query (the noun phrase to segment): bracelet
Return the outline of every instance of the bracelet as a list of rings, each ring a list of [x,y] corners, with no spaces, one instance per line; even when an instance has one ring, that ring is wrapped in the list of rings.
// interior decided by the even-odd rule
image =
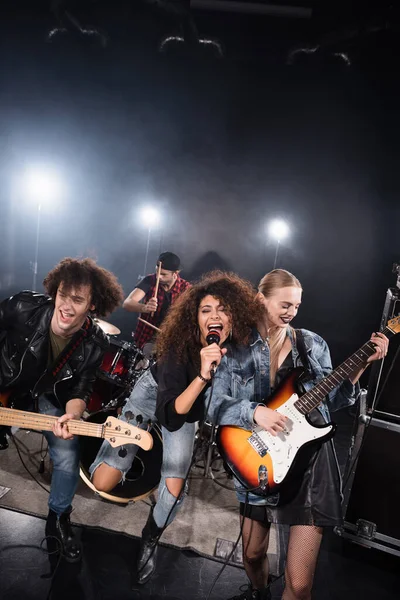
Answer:
[[[198,374],[197,377],[198,377],[205,383],[209,383],[211,380],[211,378],[205,378],[200,374]]]

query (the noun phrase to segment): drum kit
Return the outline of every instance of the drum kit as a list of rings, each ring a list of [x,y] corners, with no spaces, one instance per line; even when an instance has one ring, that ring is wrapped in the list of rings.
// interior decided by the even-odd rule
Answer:
[[[100,411],[105,411],[111,408],[121,408],[131,393],[134,386],[144,369],[137,369],[138,362],[143,359],[143,353],[138,349],[134,343],[118,339],[117,337],[121,332],[117,327],[105,321],[98,319],[93,320],[107,335],[110,345],[109,350],[105,353],[102,364],[97,373],[97,379],[94,385],[92,395],[87,408],[89,414]]]
[[[88,422],[101,424],[110,416],[118,416],[142,373],[154,364],[154,358],[146,359],[141,351],[134,343],[118,339],[121,332],[117,327],[105,321],[98,319],[94,319],[95,323],[108,335],[110,346],[103,358],[84,417]],[[158,485],[160,478],[162,458],[162,443],[161,432],[157,425],[153,425],[151,431],[153,438],[153,447],[150,451],[138,450],[130,470],[127,474],[123,485],[119,484],[109,493],[97,492],[90,479],[89,468],[96,456],[102,442],[99,438],[85,437],[81,438],[81,464],[80,475],[84,482],[92,489],[106,499],[120,504],[137,501],[150,495]]]

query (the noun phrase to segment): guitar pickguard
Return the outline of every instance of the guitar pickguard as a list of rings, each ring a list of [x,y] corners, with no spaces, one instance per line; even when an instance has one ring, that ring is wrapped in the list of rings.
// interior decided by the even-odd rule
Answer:
[[[301,447],[326,436],[332,431],[334,425],[329,425],[322,427],[315,427],[295,408],[294,404],[298,399],[297,394],[293,394],[288,400],[279,407],[279,413],[287,417],[286,426],[286,430],[275,436],[259,427],[255,429],[253,434],[249,437],[248,441],[261,458],[268,453],[271,459],[273,468],[273,479],[276,484],[282,483],[292,465],[295,458]],[[257,436],[257,445],[252,440],[253,436]]]

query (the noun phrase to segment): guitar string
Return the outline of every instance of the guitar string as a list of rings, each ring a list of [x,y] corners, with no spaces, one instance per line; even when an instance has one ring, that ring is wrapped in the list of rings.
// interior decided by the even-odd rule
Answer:
[[[369,357],[374,353],[375,347],[371,341],[369,341],[364,345],[340,365],[331,373],[314,387],[298,399],[295,404],[301,409],[305,409],[307,413],[317,406],[322,401],[325,396],[329,393],[350,375],[354,372],[354,365],[358,367],[364,364],[363,358],[356,355],[361,352],[363,352]],[[393,333],[387,326],[383,332],[388,335],[392,335]],[[337,381],[335,375],[339,374],[341,380]],[[354,362],[353,366],[347,365],[350,361]],[[328,384],[332,386],[332,388],[324,389]],[[322,390],[323,394],[320,398],[318,394]],[[306,404],[311,402],[311,408]],[[345,376],[339,372],[344,371]],[[317,399],[318,404],[314,405]],[[367,348],[369,352],[364,352]],[[333,385],[331,382],[333,380]]]
[[[24,429],[29,428],[37,428],[37,430],[44,430],[37,421],[24,421],[24,425],[15,425],[15,422],[12,420],[0,419],[0,424],[8,426],[18,426]],[[93,437],[106,437],[102,435],[103,425],[94,425],[94,428],[80,427],[79,426],[73,431],[69,432],[73,434],[79,435],[79,432],[82,432],[82,435],[87,435],[90,437],[90,432],[99,432],[99,435]],[[136,443],[138,438],[135,439],[134,435],[128,435],[122,432],[115,432],[107,428],[106,430],[107,434],[107,437],[116,437],[121,438],[127,441],[132,440]],[[144,430],[140,429],[140,434],[135,434],[138,435],[143,435],[143,433],[149,433]]]
[[[72,427],[75,431],[70,432],[78,434],[78,431],[86,432],[103,432],[112,437],[120,437],[127,440],[131,439],[135,439],[135,434],[128,435],[123,432],[115,431],[104,426],[107,421],[102,424],[86,423],[83,421],[78,421],[75,423],[71,423]],[[24,420],[24,426],[20,425],[21,428],[25,428],[28,426],[35,427],[45,423],[52,428],[52,425],[56,422],[57,417],[42,415],[38,417],[33,414],[25,413],[23,417],[19,412],[18,416]],[[15,409],[8,409],[0,408],[0,420],[2,425],[16,425],[11,421],[15,421]],[[139,430],[136,435],[147,433],[144,429],[137,428]],[[125,424],[130,428],[134,426],[129,424]],[[103,437],[101,434],[97,437]]]

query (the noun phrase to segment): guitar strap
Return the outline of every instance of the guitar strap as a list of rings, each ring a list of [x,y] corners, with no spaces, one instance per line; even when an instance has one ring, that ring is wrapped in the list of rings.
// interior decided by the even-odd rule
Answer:
[[[81,344],[86,336],[87,336],[90,325],[90,321],[88,316],[82,328],[76,332],[67,345],[61,352],[57,357],[53,364],[49,367],[48,371],[54,379],[58,373],[65,365]]]
[[[43,375],[36,384],[32,393],[35,391],[38,385],[42,386],[44,380],[46,385],[55,381],[56,376],[70,359],[80,346],[85,338],[88,334],[90,326],[90,319],[87,317],[85,322],[81,329],[74,334],[69,342],[56,358],[54,362],[48,367]],[[36,399],[35,406],[36,413],[38,411],[38,402]]]
[[[311,380],[315,380],[316,376],[311,364],[304,341],[304,337],[300,329],[295,329],[296,337],[296,347],[300,357],[301,362],[306,371],[306,378]]]

